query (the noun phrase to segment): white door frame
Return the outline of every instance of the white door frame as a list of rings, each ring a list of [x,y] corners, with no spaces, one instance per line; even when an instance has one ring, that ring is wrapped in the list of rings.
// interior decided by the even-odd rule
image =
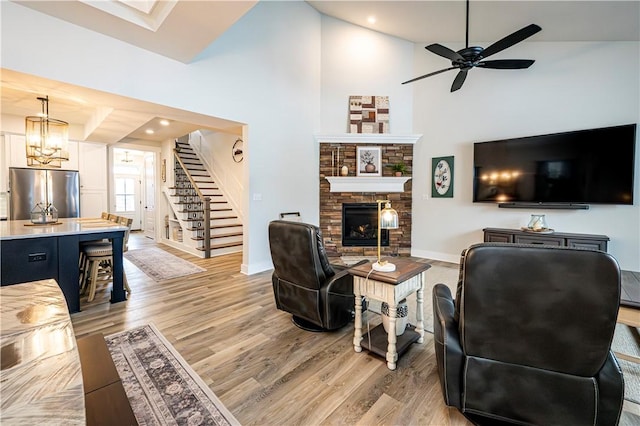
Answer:
[[[161,186],[158,161],[161,151],[161,147],[157,147],[133,144],[125,143],[127,144],[117,144],[109,146],[108,153],[108,157],[109,165],[108,169],[109,191],[109,205],[111,206],[110,210],[115,210],[115,181],[114,166],[116,163],[116,159],[114,154],[114,150],[122,150],[135,151],[150,152],[154,153],[155,181],[156,192],[155,196],[157,201],[159,195],[158,190]],[[158,225],[158,210],[156,207],[154,220],[155,226],[155,236],[154,240],[157,240]],[[140,228],[144,231],[144,221],[141,220]],[[144,170],[139,177],[141,182],[144,178]],[[140,194],[141,200],[145,199],[142,191]],[[143,217],[142,212],[140,217]]]
[[[158,179],[157,172],[157,154],[153,153],[145,152],[143,160],[143,173],[142,198],[142,228],[146,237],[156,240],[156,211]]]

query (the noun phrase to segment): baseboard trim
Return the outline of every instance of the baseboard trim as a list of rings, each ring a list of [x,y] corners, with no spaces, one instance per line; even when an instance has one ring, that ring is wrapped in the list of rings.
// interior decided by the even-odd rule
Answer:
[[[445,253],[421,250],[412,249],[411,256],[418,257],[435,260],[459,264],[460,259],[460,255],[453,255]]]
[[[260,262],[262,263],[250,264],[244,264],[246,263],[241,264],[241,268],[240,272],[246,275],[251,275],[266,271],[274,268],[272,262]]]

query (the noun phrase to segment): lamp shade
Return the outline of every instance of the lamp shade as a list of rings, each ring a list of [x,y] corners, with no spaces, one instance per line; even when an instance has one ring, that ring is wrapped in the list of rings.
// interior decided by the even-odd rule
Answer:
[[[392,208],[390,203],[387,203],[385,207],[380,214],[380,227],[383,229],[395,229],[399,227],[399,222],[398,215],[397,211]]]
[[[68,140],[68,135],[69,123],[48,117],[48,97],[44,98],[38,98],[42,103],[42,113],[38,116],[29,116],[25,118],[25,139],[27,163],[28,166],[38,166],[61,167],[61,161],[69,161]]]
[[[397,211],[391,208],[391,202],[387,200],[377,200],[378,206],[378,238],[377,243],[378,261],[372,264],[372,269],[381,272],[391,272],[396,270],[395,265],[387,261],[383,261],[381,258],[381,229],[395,229],[399,227],[399,220]],[[382,203],[385,203],[385,209],[380,210]]]

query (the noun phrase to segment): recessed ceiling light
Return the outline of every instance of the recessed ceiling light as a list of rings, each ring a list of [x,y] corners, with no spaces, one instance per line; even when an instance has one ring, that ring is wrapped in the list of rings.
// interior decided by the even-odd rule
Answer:
[[[376,17],[374,16],[369,16],[367,19],[367,21],[371,24],[375,24],[376,22]]]
[[[155,133],[154,130],[150,129],[146,129],[145,132],[147,134],[153,134]]]
[[[169,126],[170,122],[168,120],[164,119],[163,119],[159,121],[162,126]]]

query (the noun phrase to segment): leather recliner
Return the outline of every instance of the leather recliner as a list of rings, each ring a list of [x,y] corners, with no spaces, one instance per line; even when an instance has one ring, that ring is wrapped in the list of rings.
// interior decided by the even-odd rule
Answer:
[[[615,259],[605,252],[571,248],[492,243],[472,245],[462,253],[459,279],[455,301],[448,287],[440,283],[433,288],[434,342],[442,393],[446,404],[457,408],[475,424],[594,425],[615,425],[619,421],[624,395],[623,372],[610,348],[615,328],[620,297],[620,269]]]
[[[274,271],[272,275],[273,289],[277,308],[292,314],[294,323],[305,330],[320,331],[334,330],[342,327],[352,320],[354,308],[353,278],[346,269],[336,272],[329,262],[324,246],[320,229],[312,224],[277,220],[269,223],[269,242]]]

